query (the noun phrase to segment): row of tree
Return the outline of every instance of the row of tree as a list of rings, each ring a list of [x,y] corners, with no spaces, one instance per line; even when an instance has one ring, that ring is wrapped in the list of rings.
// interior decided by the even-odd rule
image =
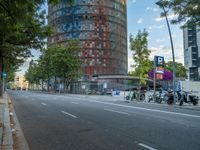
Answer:
[[[55,83],[57,83],[58,78],[61,84],[62,82],[64,86],[63,91],[64,89],[64,93],[68,87],[71,83],[73,81],[78,79],[82,74],[80,58],[79,59],[78,54],[80,51],[79,42],[76,40],[70,40],[72,41],[68,41],[67,46],[63,47],[58,45],[54,45],[42,51],[42,55],[40,57],[37,61],[37,62],[30,66],[28,70],[25,75],[26,78],[29,82],[29,84],[35,84],[39,85],[41,84],[43,90],[43,86],[46,81],[47,85],[47,91],[49,91],[50,80],[53,78],[55,79]]]
[[[41,0],[34,1],[26,0],[0,0],[0,57],[0,98],[2,95],[2,72],[6,72],[8,75],[7,80],[13,79],[14,73],[17,69],[25,60],[25,59],[31,55],[30,50],[32,48],[38,49],[42,48],[45,43],[44,39],[50,34],[50,28],[45,25],[45,20],[46,16],[44,11],[40,10],[45,1]]]

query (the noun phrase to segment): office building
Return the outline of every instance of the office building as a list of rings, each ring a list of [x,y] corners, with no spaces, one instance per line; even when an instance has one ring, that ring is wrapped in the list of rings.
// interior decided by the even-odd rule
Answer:
[[[183,30],[183,36],[184,42],[183,40],[184,46],[184,64],[188,71],[188,76],[189,80],[194,81],[199,81],[200,79],[200,28],[196,26],[192,26],[194,27],[185,27]]]
[[[48,46],[59,43],[63,45],[63,46],[67,45],[67,41],[71,39],[79,39],[81,46],[81,53],[78,54],[82,62],[82,66],[84,71],[85,76],[89,78],[95,74],[127,74],[128,69],[127,54],[127,4],[126,0],[75,0],[71,3],[64,0],[56,5],[49,5],[49,16],[48,21],[49,25],[53,27],[54,33],[52,36],[48,38]]]

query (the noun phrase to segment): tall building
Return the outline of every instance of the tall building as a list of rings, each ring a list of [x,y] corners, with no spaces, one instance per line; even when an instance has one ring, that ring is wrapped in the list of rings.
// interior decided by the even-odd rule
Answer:
[[[185,66],[188,70],[188,76],[189,80],[193,81],[197,81],[200,80],[200,28],[196,26],[192,26],[194,27],[186,27],[183,29],[184,51],[184,62]]]
[[[82,51],[79,55],[82,62],[82,67],[84,68],[84,72],[87,77],[90,77],[95,74],[127,74],[128,63],[127,60],[127,4],[126,0],[74,0],[72,4],[70,4],[65,0],[56,5],[49,5],[49,14],[48,23],[52,26],[54,31],[54,35],[48,38],[48,45],[59,43],[63,45],[67,45],[67,41],[71,39],[79,39],[81,46]]]

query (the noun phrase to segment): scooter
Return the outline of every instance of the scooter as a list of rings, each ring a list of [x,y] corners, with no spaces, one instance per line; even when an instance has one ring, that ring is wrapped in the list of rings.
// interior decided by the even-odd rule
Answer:
[[[173,104],[174,97],[173,92],[174,91],[168,91],[168,93],[166,95],[167,99],[166,100],[167,104],[169,105]]]
[[[184,102],[187,103],[192,103],[194,106],[198,104],[199,99],[198,96],[194,95],[191,94],[187,96],[188,93],[187,92],[183,92],[182,97],[181,95],[181,99],[179,105],[182,106]]]
[[[154,98],[154,93],[153,95],[149,95],[148,98],[148,102],[153,101],[154,99],[154,102],[159,103],[161,103],[164,99],[163,95],[159,94],[161,93],[157,94],[156,92],[155,96],[155,100]]]

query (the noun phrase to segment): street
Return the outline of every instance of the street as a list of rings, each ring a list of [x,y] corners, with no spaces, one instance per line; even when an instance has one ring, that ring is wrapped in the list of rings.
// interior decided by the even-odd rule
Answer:
[[[136,103],[132,104],[121,101],[110,100],[100,96],[74,95],[63,95],[45,94],[37,92],[15,91],[8,91],[8,94],[11,96],[15,110],[17,116],[25,137],[31,150],[131,150],[135,149],[148,150],[200,150],[200,111],[181,109],[170,106],[159,105],[140,103]],[[114,99],[113,97],[109,99]]]

